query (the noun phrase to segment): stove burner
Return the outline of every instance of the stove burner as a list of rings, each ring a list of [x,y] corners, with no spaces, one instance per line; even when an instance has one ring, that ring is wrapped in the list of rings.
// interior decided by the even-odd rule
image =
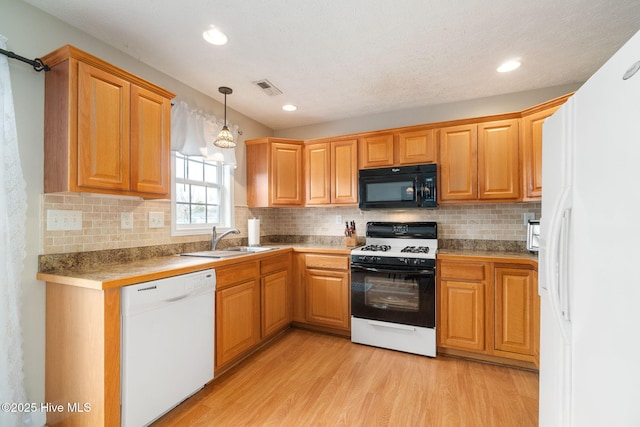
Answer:
[[[367,245],[360,250],[365,251],[380,251],[384,252],[390,250],[392,246],[388,245],[380,245],[375,244],[371,245]]]
[[[407,246],[401,250],[401,252],[406,253],[422,253],[426,254],[429,253],[429,249],[431,249],[427,246]]]

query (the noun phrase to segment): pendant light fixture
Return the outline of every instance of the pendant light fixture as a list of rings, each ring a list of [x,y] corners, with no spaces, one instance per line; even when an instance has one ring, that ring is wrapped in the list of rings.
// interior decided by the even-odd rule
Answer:
[[[214,142],[214,146],[222,148],[232,148],[236,147],[236,143],[234,142],[233,137],[227,125],[226,114],[226,96],[232,93],[232,89],[228,87],[219,87],[219,92],[225,95],[224,100],[224,125],[221,131],[218,136]]]

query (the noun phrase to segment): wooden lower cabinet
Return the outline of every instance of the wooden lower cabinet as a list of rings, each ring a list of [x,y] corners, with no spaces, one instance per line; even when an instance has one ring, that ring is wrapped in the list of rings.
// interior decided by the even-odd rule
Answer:
[[[445,260],[439,258],[437,267],[439,300],[437,325],[438,353],[462,356],[532,368],[537,368],[539,359],[539,298],[537,294],[537,273],[532,263],[513,260],[502,262],[496,259],[484,259],[480,257],[463,257],[447,256]]]
[[[494,349],[501,354],[513,357],[518,357],[518,355],[532,356],[536,353],[535,344],[535,336],[538,330],[539,320],[539,307],[537,291],[537,273],[533,270],[524,268],[504,267],[496,267],[494,271],[495,283],[495,338]]]
[[[253,279],[216,292],[216,357],[215,364],[216,368],[226,364],[253,347],[260,341],[260,290],[259,281]]]
[[[348,329],[350,325],[350,319],[348,302],[349,300],[349,282],[348,273],[344,272],[319,270],[309,269],[306,274],[306,320],[311,323],[344,329]]]
[[[253,351],[267,338],[288,327],[291,322],[291,252],[252,261],[244,262],[216,269],[217,282],[216,303],[216,325],[215,368],[224,370]]]
[[[262,305],[262,337],[267,336],[281,329],[289,324],[291,320],[290,311],[290,306],[288,303],[288,287],[289,289],[288,270],[270,274],[261,279]]]
[[[350,260],[349,255],[317,253],[298,253],[294,255],[293,320],[296,325],[308,328],[347,336],[350,335]]]

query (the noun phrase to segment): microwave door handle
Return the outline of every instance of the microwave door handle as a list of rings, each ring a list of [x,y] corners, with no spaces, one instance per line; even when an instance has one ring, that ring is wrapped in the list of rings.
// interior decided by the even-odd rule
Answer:
[[[423,193],[422,195],[423,188],[421,185],[420,180],[418,176],[417,175],[414,179],[414,185],[415,203],[418,208],[422,205]]]

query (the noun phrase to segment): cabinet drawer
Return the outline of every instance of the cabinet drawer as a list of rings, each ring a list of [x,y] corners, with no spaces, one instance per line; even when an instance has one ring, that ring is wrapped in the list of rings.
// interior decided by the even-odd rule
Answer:
[[[253,279],[259,277],[259,270],[257,260],[252,262],[240,263],[232,266],[215,269],[216,273],[216,288],[219,289],[241,282]]]
[[[348,270],[349,268],[350,260],[348,256],[337,256],[329,255],[311,254],[307,254],[305,258],[305,266],[308,268],[333,269],[340,270]]]
[[[442,262],[440,265],[440,274],[443,279],[453,279],[464,280],[483,281],[486,277],[486,263],[470,263],[466,262],[462,263],[452,262]]]
[[[263,275],[273,272],[289,269],[291,264],[291,260],[289,255],[282,255],[264,259],[260,261],[260,274]]]

